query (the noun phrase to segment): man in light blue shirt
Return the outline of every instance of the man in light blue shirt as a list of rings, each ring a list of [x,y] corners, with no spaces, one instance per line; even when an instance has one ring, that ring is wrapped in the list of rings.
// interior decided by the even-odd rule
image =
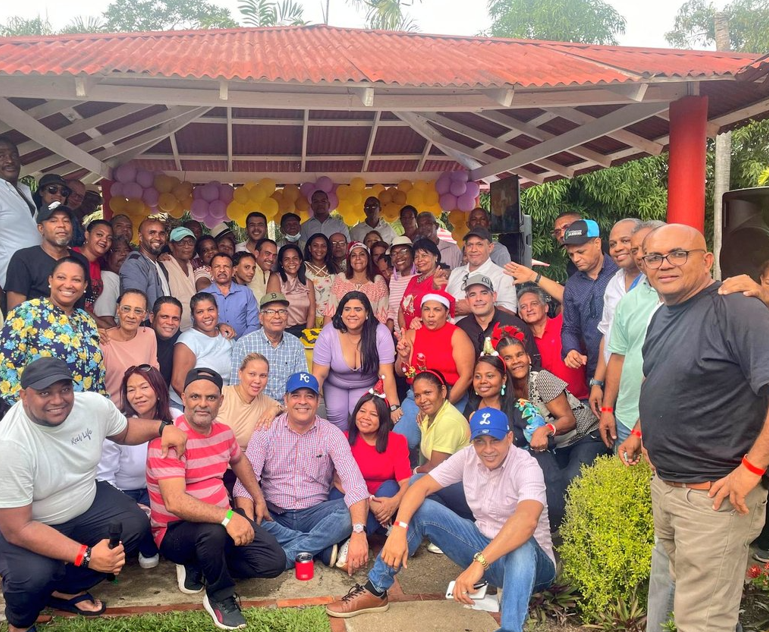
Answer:
[[[330,217],[330,206],[328,194],[321,190],[313,192],[311,199],[311,208],[314,216],[302,224],[300,233],[302,241],[306,243],[313,234],[321,233],[328,237],[335,233],[343,233],[349,242],[350,234],[347,225],[340,219]]]
[[[260,302],[259,320],[262,326],[259,330],[242,337],[234,344],[231,359],[231,375],[230,384],[239,384],[238,373],[244,358],[251,353],[258,353],[267,358],[269,365],[269,376],[265,394],[277,401],[282,401],[286,391],[286,384],[289,376],[301,372],[306,372],[308,368],[305,350],[301,342],[297,337],[285,332],[288,319],[287,307],[289,303],[283,294],[272,292],[264,295]]]
[[[233,264],[232,259],[228,254],[218,253],[211,261],[213,284],[206,290],[215,297],[219,312],[219,322],[229,324],[235,331],[237,339],[260,328],[259,309],[252,291],[247,286],[239,285],[233,282]]]

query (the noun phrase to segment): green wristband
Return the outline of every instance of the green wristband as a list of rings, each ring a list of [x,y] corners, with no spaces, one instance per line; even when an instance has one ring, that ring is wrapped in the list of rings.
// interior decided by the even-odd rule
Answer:
[[[222,520],[221,525],[225,527],[225,529],[233,517],[233,510],[229,509],[226,514],[225,518]]]

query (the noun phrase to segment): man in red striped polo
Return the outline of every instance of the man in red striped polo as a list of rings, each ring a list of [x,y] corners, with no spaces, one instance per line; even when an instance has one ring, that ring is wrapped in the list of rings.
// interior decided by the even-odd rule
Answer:
[[[275,537],[259,526],[263,519],[270,520],[264,499],[249,462],[242,453],[230,428],[215,421],[222,402],[222,377],[210,368],[195,368],[187,374],[183,391],[184,413],[174,424],[187,435],[187,453],[180,458],[172,448],[163,459],[159,439],[149,444],[147,479],[151,508],[151,524],[154,538],[162,555],[176,564],[179,589],[186,594],[200,593],[205,587],[204,606],[219,629],[245,628],[246,621],[235,598],[233,578],[276,577],[286,568],[286,556]],[[254,521],[232,510],[222,478],[229,465],[254,500]]]

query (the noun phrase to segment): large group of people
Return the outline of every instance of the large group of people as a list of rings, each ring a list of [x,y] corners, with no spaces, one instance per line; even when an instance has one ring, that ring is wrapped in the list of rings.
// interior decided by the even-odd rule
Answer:
[[[376,197],[365,200],[365,220],[350,229],[331,214],[326,193],[314,192],[310,221],[288,213],[280,219],[281,241],[270,239],[265,215],[251,212],[241,244],[224,222],[207,234],[194,219],[173,227],[154,215],[135,227],[125,215],[88,223],[69,200],[79,188],[57,176],[43,177],[34,198],[18,180],[20,164],[14,143],[0,137],[0,214],[9,231],[0,242],[0,283],[5,293],[5,320],[0,337],[0,477],[7,491],[0,500],[0,570],[11,632],[26,632],[46,605],[91,617],[106,608],[89,590],[136,554],[143,569],[157,567],[161,556],[175,564],[179,591],[202,595],[203,605],[220,629],[246,626],[234,593],[237,578],[276,576],[294,566],[300,552],[353,574],[369,562],[369,536],[388,537],[366,581],[326,608],[330,616],[345,617],[388,609],[387,589],[422,542],[461,566],[453,597],[464,604],[481,578],[502,589],[501,631],[522,631],[531,592],[552,582],[555,572],[552,533],[559,530],[571,482],[600,455],[614,452],[630,467],[645,448],[656,473],[652,486],[656,538],[648,619],[663,624],[674,607],[679,631],[734,629],[747,547],[763,526],[767,491],[758,483],[769,462],[767,418],[768,290],[742,276],[719,285],[710,279],[711,256],[700,233],[685,227],[625,218],[611,228],[606,252],[597,222],[567,211],[556,219],[552,235],[567,252],[573,269],[564,285],[514,261],[490,233],[487,212],[475,208],[462,244],[441,240],[435,216],[406,205],[400,212],[401,236],[384,220]],[[320,328],[309,363],[301,336]],[[120,545],[109,547],[110,523],[121,521]]]

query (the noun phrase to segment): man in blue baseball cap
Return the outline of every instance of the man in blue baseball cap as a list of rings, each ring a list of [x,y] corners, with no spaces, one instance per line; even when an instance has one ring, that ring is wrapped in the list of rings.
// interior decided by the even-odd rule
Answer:
[[[354,586],[346,596],[326,607],[331,617],[347,618],[368,612],[383,612],[389,608],[387,592],[401,566],[407,567],[408,557],[414,554],[425,537],[437,546],[454,562],[465,569],[456,579],[452,597],[460,603],[471,605],[475,585],[483,580],[503,590],[501,604],[501,631],[522,632],[531,594],[547,587],[555,578],[555,565],[549,527],[544,479],[540,467],[528,452],[514,446],[507,416],[497,409],[481,408],[470,419],[471,445],[454,454],[429,473],[411,485],[402,500],[389,537],[369,574],[367,584]],[[475,521],[462,518],[444,506],[426,497],[442,488],[461,481]]]
[[[247,447],[246,454],[258,479],[273,522],[262,522],[262,526],[275,537],[284,548],[287,559],[286,568],[293,568],[297,553],[308,552],[318,557],[328,566],[334,566],[337,560],[338,544],[350,537],[347,547],[347,567],[350,575],[368,563],[368,546],[365,528],[368,512],[368,489],[352,454],[349,443],[340,429],[317,415],[319,400],[319,382],[309,372],[297,372],[288,377],[284,399],[286,412],[276,418],[269,428],[255,431]],[[254,513],[254,501],[245,487],[239,481],[234,488],[235,504],[251,518]],[[335,471],[339,476],[345,494],[344,498],[329,501]],[[294,537],[296,531],[304,533],[306,537]]]

